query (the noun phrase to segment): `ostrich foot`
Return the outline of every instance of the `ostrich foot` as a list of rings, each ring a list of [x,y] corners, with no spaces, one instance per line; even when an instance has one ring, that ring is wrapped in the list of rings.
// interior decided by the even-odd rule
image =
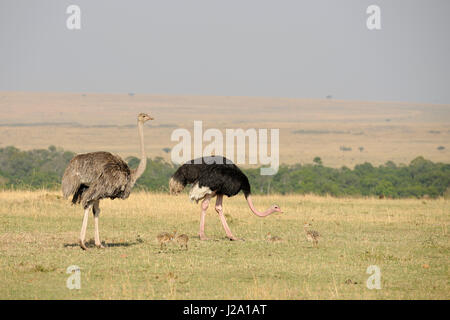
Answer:
[[[199,234],[200,240],[205,241],[210,239],[204,235],[206,234]]]
[[[104,246],[100,243],[99,244],[95,244],[97,248],[102,249],[104,249],[106,247]]]
[[[87,248],[84,242],[85,241],[80,240],[80,246],[83,250],[87,250]]]

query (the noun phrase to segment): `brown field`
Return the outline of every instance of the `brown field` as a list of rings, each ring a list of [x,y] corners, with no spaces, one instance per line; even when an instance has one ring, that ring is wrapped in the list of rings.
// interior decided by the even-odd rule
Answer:
[[[175,128],[193,129],[193,120],[203,120],[203,129],[218,128],[225,134],[225,128],[280,128],[280,163],[310,163],[315,156],[320,156],[326,166],[338,167],[345,165],[350,167],[368,161],[378,165],[390,160],[399,163],[407,163],[419,155],[433,161],[450,162],[450,105],[440,105],[388,102],[372,102],[308,99],[190,96],[109,94],[0,92],[0,148],[11,144],[22,149],[47,148],[50,144],[80,153],[98,150],[107,150],[125,156],[138,155],[138,147],[135,117],[138,112],[148,112],[157,119],[145,128],[146,147],[149,157],[160,156],[168,160],[171,156],[161,149],[173,147],[177,142],[170,141],[170,135]],[[341,146],[350,147],[352,151],[340,151]],[[445,150],[438,150],[437,146],[444,146]]]

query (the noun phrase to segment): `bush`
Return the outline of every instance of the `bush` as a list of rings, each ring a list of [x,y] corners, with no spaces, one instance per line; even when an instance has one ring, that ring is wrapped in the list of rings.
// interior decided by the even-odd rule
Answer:
[[[450,164],[434,163],[421,157],[417,157],[408,165],[397,165],[391,161],[377,167],[367,162],[355,166],[353,170],[346,167],[338,168],[323,167],[321,158],[316,157],[313,164],[280,165],[278,173],[272,176],[261,176],[258,168],[242,169],[250,181],[253,193],[257,194],[278,193],[282,194],[295,193],[301,194],[314,193],[319,195],[348,196],[375,196],[396,198],[407,197],[421,197],[425,196],[436,197],[444,195],[448,197],[450,192]],[[52,147],[45,149],[22,151],[14,147],[0,148],[0,188],[59,188],[64,170],[75,153]],[[136,184],[136,188],[146,190],[168,192],[168,181],[178,167],[158,157],[154,159],[148,159],[146,170]],[[131,168],[136,168],[140,160],[134,156],[126,159]]]

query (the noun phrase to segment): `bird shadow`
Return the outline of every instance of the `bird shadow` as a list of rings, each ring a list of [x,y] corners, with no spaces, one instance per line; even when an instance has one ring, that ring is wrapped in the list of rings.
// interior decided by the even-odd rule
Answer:
[[[165,249],[159,250],[155,253],[162,254],[174,254],[182,252],[188,252],[189,250],[190,249],[179,248],[167,249],[167,248]]]
[[[317,246],[303,246],[304,248],[309,249],[319,249],[319,247]]]
[[[200,241],[201,242],[217,242],[221,241],[226,242],[243,242],[247,241],[243,238],[237,238],[236,240],[232,240],[227,237],[215,238],[209,238],[209,236],[206,240],[202,240],[198,237],[200,236],[192,237],[192,238]]]
[[[133,246],[138,244],[138,242],[116,242],[118,243],[114,243],[102,244],[106,247],[126,247]]]
[[[140,244],[143,242],[138,241],[140,242],[118,242],[108,243],[102,242],[102,244],[105,248],[122,247],[128,247]],[[94,239],[90,239],[90,240],[85,242],[86,247],[89,248],[96,248]],[[70,247],[79,247],[81,243],[77,242],[75,243],[66,243],[63,245],[65,248]]]

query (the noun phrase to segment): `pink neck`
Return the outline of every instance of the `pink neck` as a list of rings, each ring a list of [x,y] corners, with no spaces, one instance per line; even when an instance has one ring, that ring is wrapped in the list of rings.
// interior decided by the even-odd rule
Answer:
[[[264,217],[269,215],[273,213],[274,212],[273,209],[270,208],[263,212],[259,212],[254,206],[250,194],[248,197],[247,195],[247,200],[250,210],[256,215],[260,217]]]

